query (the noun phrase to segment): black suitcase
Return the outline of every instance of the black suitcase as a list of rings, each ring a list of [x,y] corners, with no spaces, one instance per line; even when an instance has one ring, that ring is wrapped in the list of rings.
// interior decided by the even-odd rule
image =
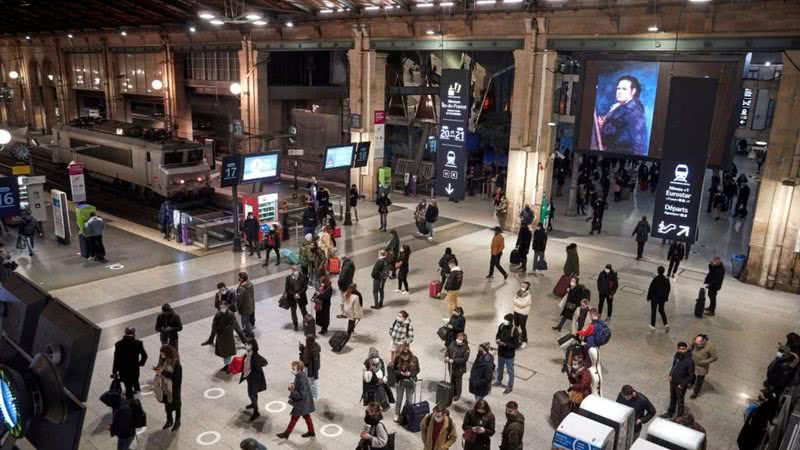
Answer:
[[[419,432],[421,429],[421,422],[424,417],[430,413],[431,409],[428,401],[416,402],[416,391],[415,389],[413,401],[406,404],[401,412],[400,423],[405,429],[411,432]],[[420,392],[421,390],[421,380],[417,380],[417,385],[420,385]]]
[[[701,299],[697,299],[694,308],[694,314],[696,318],[698,318],[702,319],[704,316],[705,303],[705,299],[703,298]]]
[[[342,331],[336,331],[329,340],[329,343],[333,352],[338,353],[342,350],[349,340],[350,336],[346,332]]]
[[[79,237],[80,254],[82,258],[89,258],[89,242],[87,238],[81,233],[80,232]]]
[[[453,387],[447,379],[447,364],[445,364],[445,375],[444,380],[437,383],[436,394],[436,404],[446,407],[452,405],[453,395]]]
[[[554,393],[552,403],[551,405],[550,420],[554,428],[557,428],[566,416],[573,410],[573,406],[570,400],[567,392],[562,390]]]
[[[521,261],[520,254],[519,250],[515,248],[515,249],[511,251],[510,256],[510,263],[513,265],[517,265],[521,264]]]

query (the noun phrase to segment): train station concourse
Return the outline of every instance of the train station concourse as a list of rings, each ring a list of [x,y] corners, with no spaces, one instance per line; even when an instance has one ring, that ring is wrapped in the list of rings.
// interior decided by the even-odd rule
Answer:
[[[800,119],[800,6],[796,2],[691,0],[661,2],[572,0],[257,0],[62,2],[46,0],[2,2],[0,45],[0,450],[210,449],[631,450],[729,450],[794,449],[800,429]]]

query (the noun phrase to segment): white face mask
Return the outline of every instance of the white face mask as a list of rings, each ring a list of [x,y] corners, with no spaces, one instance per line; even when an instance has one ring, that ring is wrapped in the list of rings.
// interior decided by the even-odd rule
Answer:
[[[463,340],[459,339],[456,340],[456,341],[459,345],[463,344]]]
[[[503,323],[503,325],[508,326],[510,325],[510,322],[506,320],[504,320]]]
[[[374,364],[378,364],[380,362],[380,358],[373,358],[372,361]]]
[[[228,308],[226,307],[221,307],[220,310],[222,313],[226,313],[228,310]]]
[[[441,423],[443,421],[444,417],[445,416],[434,416],[434,420],[438,423]]]
[[[252,351],[252,345],[245,345],[246,352],[247,351],[249,352]]]
[[[610,273],[610,269],[606,268],[605,271],[606,273]]]
[[[775,353],[777,358],[782,358],[784,354],[782,354],[784,353],[779,351]]]
[[[292,375],[296,375],[300,372],[298,370],[293,368],[291,371],[292,373]]]
[[[572,365],[573,370],[577,370],[581,367],[579,365],[575,364]]]

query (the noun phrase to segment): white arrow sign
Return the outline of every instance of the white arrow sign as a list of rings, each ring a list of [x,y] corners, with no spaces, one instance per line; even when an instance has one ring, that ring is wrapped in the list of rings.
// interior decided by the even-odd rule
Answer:
[[[680,236],[683,235],[688,237],[689,235],[690,227],[688,226],[679,226],[680,229],[676,235],[676,236]]]
[[[446,186],[445,190],[449,196],[450,195],[454,192],[454,190],[452,186],[451,183],[448,183],[447,188]]]

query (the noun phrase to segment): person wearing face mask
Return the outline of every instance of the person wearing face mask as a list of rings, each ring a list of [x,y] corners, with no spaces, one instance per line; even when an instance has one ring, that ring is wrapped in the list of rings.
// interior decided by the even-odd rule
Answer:
[[[309,381],[304,371],[304,364],[300,361],[293,361],[291,364],[291,372],[295,380],[288,386],[289,396],[289,404],[292,405],[291,418],[286,430],[276,435],[280,438],[288,439],[300,417],[302,416],[307,426],[307,432],[302,435],[302,437],[315,437],[315,432],[311,414],[315,411],[315,407]]]
[[[235,296],[233,292],[229,290],[223,282],[219,282],[217,285],[217,291],[215,295],[215,299],[214,306],[219,312],[220,306],[223,301],[227,302],[229,305],[233,303]]]
[[[319,400],[319,373],[321,366],[321,349],[314,336],[308,335],[306,337],[305,344],[300,343],[298,346],[300,354],[300,359],[304,364],[307,376],[309,380],[313,398]]]
[[[304,317],[307,313],[306,307],[307,303],[307,297],[306,292],[308,285],[308,280],[305,275],[300,272],[298,265],[293,265],[291,271],[293,272],[285,279],[285,290],[284,294],[289,303],[291,310],[291,317],[295,332],[298,330],[297,308],[299,307]]]
[[[387,374],[385,364],[376,348],[370,347],[368,354],[368,358],[364,361],[363,370],[362,396],[361,398],[365,406],[370,402],[377,402],[381,407],[383,411],[387,411],[389,407],[388,389],[386,384],[387,380]]]
[[[506,405],[506,410],[505,408],[507,422],[504,426],[502,433],[502,438],[499,450],[523,450],[524,426],[525,417],[519,411],[517,402],[513,401],[509,401]]]
[[[252,336],[255,323],[255,296],[254,285],[249,279],[247,272],[240,272],[238,275],[239,284],[236,290],[237,307],[242,323],[243,332],[248,335]]]
[[[378,258],[373,266],[371,273],[371,277],[373,282],[373,302],[372,309],[382,309],[385,296],[384,290],[386,281],[390,273],[389,265],[387,262],[387,254],[385,250],[381,250],[378,254]]]
[[[459,306],[452,313],[446,326],[447,328],[447,334],[445,338],[445,348],[447,348],[456,338],[459,333],[463,333],[465,329],[466,320],[464,316],[463,308]]]
[[[357,289],[357,284],[351,284],[344,292],[341,305],[342,311],[342,316],[348,319],[347,334],[351,336],[354,332],[356,324],[363,318],[363,298],[361,294]]]
[[[695,368],[695,373],[696,379],[693,392],[690,396],[691,400],[697,398],[703,386],[705,378],[708,373],[711,364],[717,360],[718,358],[714,343],[710,341],[707,335],[700,334],[695,337],[691,352]]]
[[[409,315],[405,310],[401,310],[389,330],[389,334],[392,339],[392,345],[390,355],[390,362],[394,359],[395,354],[402,345],[409,345],[413,343],[414,339],[414,329]]]
[[[656,409],[645,395],[638,392],[629,385],[624,385],[621,390],[616,400],[616,402],[634,409],[635,419],[635,425],[634,432],[637,437],[642,429],[643,424],[647,423],[655,417],[656,413]]]
[[[570,385],[568,391],[570,398],[577,407],[584,400],[582,399],[592,394],[592,381],[591,374],[587,368],[582,355],[575,355],[572,359],[569,369],[567,373]]]
[[[263,369],[268,363],[266,359],[259,354],[259,347],[257,342],[254,338],[245,343],[246,354],[244,355],[243,368],[239,381],[240,385],[243,381],[247,381],[247,393],[251,403],[244,408],[253,410],[250,419],[251,422],[257,419],[260,415],[258,407],[258,394],[267,389],[267,384]]]
[[[454,257],[448,261],[450,271],[448,274],[443,288],[446,293],[445,298],[447,302],[448,310],[448,314],[452,315],[455,308],[459,306],[458,301],[458,297],[463,281],[463,272],[458,265],[457,261]]]
[[[160,335],[160,340],[162,345],[169,344],[178,350],[179,332],[182,331],[182,323],[179,315],[175,312],[168,303],[163,305],[162,306],[162,312],[157,317],[155,329]]]
[[[233,356],[236,354],[236,347],[234,339],[234,332],[238,335],[243,342],[247,340],[242,331],[233,313],[229,309],[228,303],[223,301],[220,306],[220,310],[215,315],[212,322],[211,333],[208,339],[200,345],[215,345],[215,354],[223,359],[225,365],[219,370],[226,372]]]
[[[580,302],[580,306],[575,311],[572,318],[571,329],[571,335],[578,335],[580,332],[585,331],[588,326],[590,326],[591,322],[589,315],[590,308],[588,299],[583,298]]]
[[[650,302],[651,312],[650,329],[655,331],[656,315],[656,310],[658,310],[665,328],[669,330],[668,320],[664,309],[665,303],[668,302],[671,288],[670,281],[664,274],[665,270],[663,266],[657,267],[657,276],[652,280],[647,293],[647,301]]]
[[[495,432],[495,418],[491,411],[488,403],[484,400],[478,400],[472,409],[468,410],[465,415],[462,426],[464,441],[464,450],[491,450],[491,438]]]
[[[487,342],[480,344],[474,363],[471,368],[469,380],[469,392],[474,395],[476,402],[485,398],[491,392],[491,382],[495,367],[494,362],[494,358],[490,351],[490,344]]]
[[[370,402],[366,407],[365,415],[364,419],[365,425],[362,431],[359,435],[360,441],[356,450],[366,450],[386,448],[389,443],[390,437],[388,432],[385,426],[382,422],[383,416],[379,405],[374,402]]]
[[[530,283],[524,281],[520,283],[520,287],[515,294],[513,301],[513,317],[514,326],[519,328],[521,335],[521,343],[520,348],[523,349],[527,347],[528,338],[527,335],[527,322],[530,311],[532,301],[530,289]]]
[[[567,292],[566,297],[562,302],[563,304],[562,310],[560,314],[561,318],[558,324],[551,329],[558,331],[561,331],[563,326],[567,320],[572,320],[575,312],[578,308],[582,299],[589,299],[590,293],[583,285],[579,283],[577,277],[572,277],[570,280],[570,285]]]
[[[182,368],[177,350],[173,347],[169,345],[161,346],[159,362],[157,366],[153,368],[159,379],[162,380],[162,386],[166,387],[163,391],[164,395],[163,399],[167,420],[162,429],[165,430],[171,427],[171,431],[176,432],[181,426],[181,400]],[[173,411],[175,414],[175,418],[173,422]]]
[[[421,431],[420,435],[424,446],[424,450],[447,450],[451,448],[457,439],[456,427],[449,415],[449,412],[445,406],[441,405],[436,405],[431,413],[425,416],[421,422]]]
[[[408,275],[410,268],[409,261],[411,250],[409,245],[403,245],[400,249],[399,255],[396,259],[395,266],[397,270],[398,288],[394,292],[409,295]]]
[[[447,349],[445,359],[445,363],[449,365],[450,369],[451,378],[450,382],[453,390],[453,402],[459,400],[462,392],[462,386],[463,376],[466,371],[466,366],[469,358],[470,350],[466,335],[463,332],[458,334],[455,340],[451,342]]]
[[[498,359],[496,380],[494,386],[502,386],[504,368],[508,373],[508,383],[506,388],[503,393],[506,394],[513,392],[514,376],[514,363],[515,353],[518,346],[519,336],[517,329],[513,325],[513,314],[506,314],[502,323],[498,328],[496,335],[496,343],[498,347]]]
[[[681,416],[684,412],[684,400],[686,391],[691,384],[693,384],[695,369],[693,360],[687,344],[684,342],[677,343],[677,350],[674,356],[672,366],[669,373],[670,389],[670,402],[667,412],[661,415],[662,418],[670,419],[674,416]]]
[[[395,422],[399,422],[405,404],[411,404],[414,395],[418,375],[420,370],[418,357],[413,354],[408,345],[404,345],[394,360],[390,369],[394,371],[396,383]]]
[[[603,309],[606,301],[608,305],[608,312],[606,321],[610,321],[613,310],[613,299],[618,287],[618,276],[611,264],[607,264],[602,272],[598,275],[597,282],[599,300],[598,313],[602,316]]]

